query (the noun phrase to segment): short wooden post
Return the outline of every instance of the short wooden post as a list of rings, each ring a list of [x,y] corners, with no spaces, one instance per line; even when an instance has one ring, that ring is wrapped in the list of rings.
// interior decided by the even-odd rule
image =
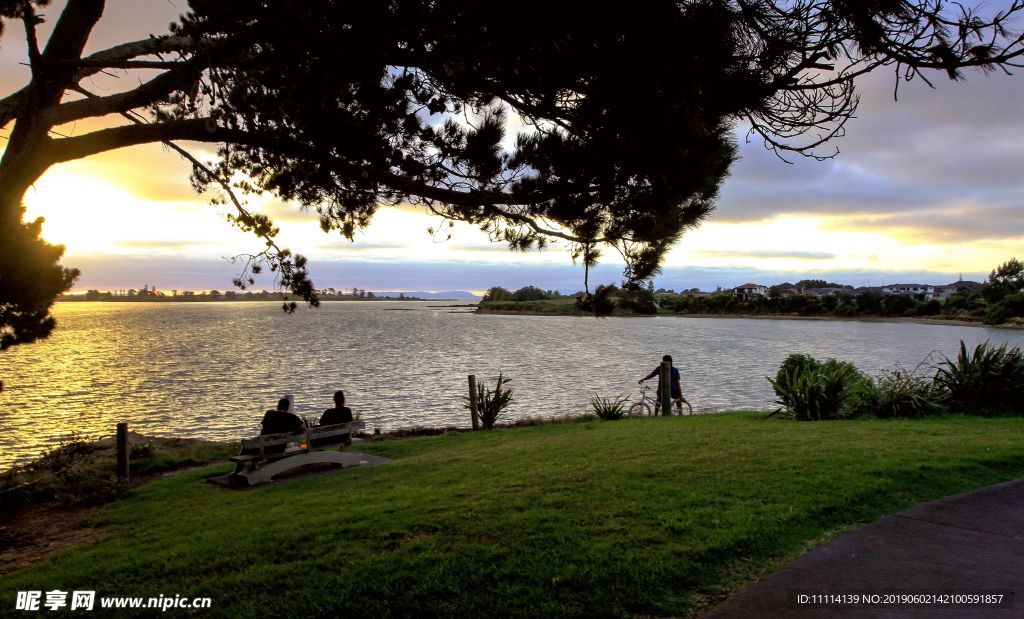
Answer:
[[[119,481],[126,483],[130,482],[129,459],[129,451],[127,431],[128,425],[125,421],[117,424],[116,442],[117,454],[117,473]]]
[[[661,414],[668,417],[671,413],[671,376],[672,362],[668,361],[662,361],[660,368],[660,385],[661,393],[659,394],[661,402]]]
[[[469,398],[472,426],[473,430],[479,430],[479,415],[477,405],[477,388],[475,375],[468,375],[469,393]]]

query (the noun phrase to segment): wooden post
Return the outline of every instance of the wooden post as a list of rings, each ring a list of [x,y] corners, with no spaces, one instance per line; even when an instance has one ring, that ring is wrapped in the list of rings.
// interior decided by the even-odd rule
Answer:
[[[470,409],[472,426],[473,430],[479,430],[479,416],[477,406],[477,388],[475,375],[468,375]]]
[[[129,461],[129,452],[127,431],[128,425],[125,421],[117,424],[116,444],[117,450],[117,473],[119,481],[126,483],[130,482]]]
[[[669,361],[662,361],[660,368],[660,386],[661,392],[659,395],[661,402],[661,414],[668,417],[671,413],[671,375],[672,363]]]

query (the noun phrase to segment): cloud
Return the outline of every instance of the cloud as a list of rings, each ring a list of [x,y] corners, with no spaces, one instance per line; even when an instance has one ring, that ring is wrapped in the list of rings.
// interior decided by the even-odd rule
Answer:
[[[738,258],[746,257],[757,258],[789,258],[815,260],[827,260],[836,258],[836,254],[822,252],[791,250],[697,250],[693,252],[696,255],[707,257]]]
[[[178,250],[183,250],[195,247],[197,245],[206,245],[203,243],[197,243],[190,241],[166,240],[119,240],[114,242],[115,246],[129,249],[150,250],[155,251]]]
[[[863,79],[858,90],[864,96],[856,118],[847,123],[848,136],[834,142],[842,151],[836,158],[822,162],[796,157],[787,165],[756,141],[740,143],[740,158],[724,186],[714,221],[754,221],[782,214],[826,214],[847,216],[846,225],[873,228],[892,226],[916,230],[929,239],[994,239],[1024,236],[1024,177],[1020,173],[1020,163],[1024,158],[1024,143],[1017,138],[1024,133],[1024,117],[1018,113],[1019,102],[1024,99],[1024,80],[1017,76],[971,74],[965,83],[937,79],[934,91],[919,81],[901,84],[899,101],[892,101],[893,75],[884,69]]]

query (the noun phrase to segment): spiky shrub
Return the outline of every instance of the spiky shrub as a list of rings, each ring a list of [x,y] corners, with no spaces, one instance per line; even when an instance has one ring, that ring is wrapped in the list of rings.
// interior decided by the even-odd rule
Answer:
[[[486,430],[492,428],[503,411],[508,407],[512,400],[512,389],[506,385],[510,380],[499,374],[494,391],[487,388],[483,381],[477,382],[475,398],[477,410],[482,428]],[[470,410],[469,398],[465,397],[466,403],[465,407]]]
[[[775,379],[767,378],[779,399],[775,402],[781,406],[771,414],[785,416],[796,420],[809,421],[829,420],[852,416],[856,410],[856,403],[868,380],[851,364],[830,359],[823,364],[806,355],[791,355],[783,363]]]
[[[790,354],[781,364],[774,381],[770,381],[776,394],[780,398],[784,398],[784,393],[776,384],[785,385],[789,376],[793,375],[794,371],[801,372],[805,370],[816,370],[820,367],[821,363],[809,355],[801,354]]]
[[[996,348],[986,341],[978,345],[971,351],[967,350],[965,343],[961,340],[959,353],[955,361],[946,357],[936,368],[934,384],[941,393],[951,411],[984,415],[1024,415],[1024,354],[1017,348],[1008,349],[1005,344]]]
[[[885,371],[873,381],[866,384],[855,406],[857,415],[868,415],[880,418],[912,418],[928,416],[942,411],[941,398],[932,381],[898,368],[890,371]]]
[[[592,412],[599,418],[603,420],[616,420],[620,419],[626,415],[625,403],[629,400],[627,396],[620,396],[616,398],[603,398],[595,394],[590,401]]]

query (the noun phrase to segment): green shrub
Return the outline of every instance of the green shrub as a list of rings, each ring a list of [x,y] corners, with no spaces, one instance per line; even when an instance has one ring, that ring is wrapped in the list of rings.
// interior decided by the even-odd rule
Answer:
[[[155,456],[157,449],[154,441],[150,440],[142,443],[132,443],[129,447],[129,457],[131,460],[144,459],[151,459]]]
[[[593,413],[599,418],[603,420],[616,420],[620,419],[626,415],[625,403],[627,402],[629,396],[620,396],[614,399],[608,398],[603,398],[595,394],[591,399],[590,403]]]
[[[796,370],[816,370],[820,367],[821,363],[809,355],[795,353],[789,355],[780,366],[776,376],[775,382],[771,382],[777,396],[781,398],[783,395],[779,388],[775,387],[776,383],[784,381],[787,375],[791,374]]]
[[[582,312],[594,314],[596,316],[610,316],[613,312],[616,306],[615,302],[612,298],[612,293],[618,290],[614,285],[606,286],[602,285],[597,287],[595,293],[577,297],[575,303],[578,310]]]
[[[876,380],[867,382],[861,391],[856,406],[856,415],[868,415],[880,418],[915,418],[942,412],[941,399],[931,380],[910,373],[900,368],[889,371],[884,371]]]
[[[988,306],[984,320],[985,324],[997,325],[1008,322],[1011,318],[1024,316],[1024,293],[1019,293],[1006,296],[997,302]]]
[[[914,316],[936,316],[940,314],[942,310],[942,305],[939,300],[933,299],[926,302],[918,304],[914,309]]]
[[[486,430],[492,428],[500,415],[509,405],[512,400],[512,389],[506,386],[511,381],[499,373],[495,389],[491,392],[482,381],[477,384],[477,391],[475,395],[477,410],[482,428]],[[468,397],[462,398],[467,401],[466,408],[471,408]]]
[[[951,411],[987,415],[1024,415],[1024,356],[1018,348],[1008,349],[1005,344],[997,348],[986,342],[980,344],[970,353],[962,340],[956,361],[945,358],[937,367],[934,382]]]
[[[868,382],[867,378],[850,363],[830,359],[823,364],[805,355],[790,355],[783,363],[775,379],[768,379],[779,399],[775,402],[781,405],[771,415],[783,415],[796,420],[813,421],[843,418],[855,415],[857,398]]]
[[[621,310],[635,314],[656,314],[658,309],[653,293],[639,286],[624,286],[619,292],[617,296],[616,304]]]

